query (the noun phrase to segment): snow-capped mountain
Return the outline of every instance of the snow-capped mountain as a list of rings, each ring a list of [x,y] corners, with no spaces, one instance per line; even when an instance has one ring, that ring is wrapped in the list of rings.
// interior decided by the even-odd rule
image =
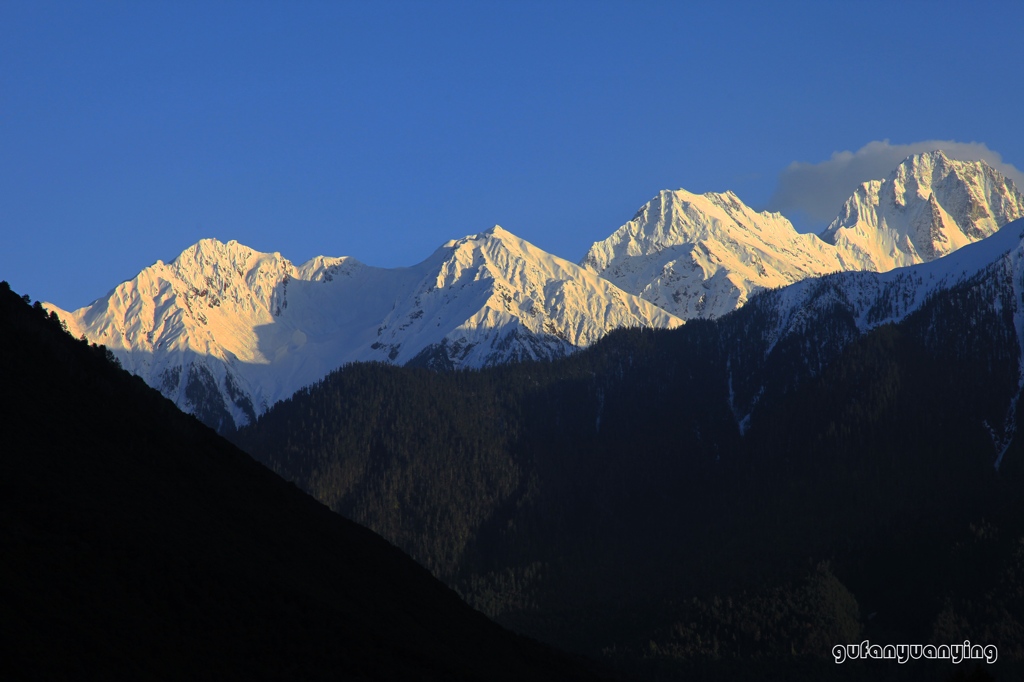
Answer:
[[[824,240],[836,246],[845,269],[862,269],[884,271],[897,267],[930,261],[991,235],[1003,225],[1024,216],[1024,197],[1009,179],[982,161],[970,162],[951,160],[941,150],[912,156],[903,161],[887,178],[863,183],[845,203],[838,217],[821,233]]]
[[[606,240],[593,244],[581,267],[540,250],[499,227],[445,244],[423,262],[407,268],[384,269],[367,266],[351,258],[318,257],[297,267],[278,254],[259,253],[236,242],[199,241],[170,263],[157,262],[91,305],[73,312],[55,309],[73,334],[110,348],[126,368],[208,423],[224,429],[250,422],[271,405],[347,362],[378,361],[445,368],[480,367],[523,359],[553,359],[589,345],[609,331],[623,326],[674,327],[693,317],[716,318],[744,305],[753,294],[839,271],[880,270],[932,260],[995,232],[1000,226],[1024,214],[1024,198],[1008,179],[983,163],[951,161],[941,151],[909,157],[885,180],[865,183],[846,204],[841,215],[820,236],[799,233],[781,214],[753,211],[730,192],[695,195],[685,191],[663,191]],[[922,287],[885,280],[889,296],[864,315],[881,315],[879,305],[895,305]]]
[[[838,218],[818,236],[797,233],[790,222],[777,213],[757,212],[742,203],[733,193],[694,195],[684,190],[662,192],[608,238],[593,245],[581,263],[629,291],[685,319],[718,317],[743,305],[753,292],[787,285],[808,277],[849,270],[883,271],[932,260],[994,233],[1001,226],[1024,215],[1024,197],[1009,179],[983,162],[954,161],[938,151],[908,157],[887,179],[864,183],[845,204]]]
[[[580,267],[545,252],[497,226],[488,231],[445,244],[421,264],[406,268],[386,269],[367,266],[351,258],[318,257],[297,267],[278,254],[261,253],[238,243],[206,239],[188,248],[171,263],[157,262],[89,306],[70,313],[47,303],[66,323],[71,333],[108,347],[126,367],[188,411],[220,429],[249,422],[271,405],[343,364],[356,361],[412,362],[452,368],[485,366],[520,359],[552,359],[592,343],[612,329],[626,326],[675,327],[683,321]]]
[[[791,223],[780,214],[754,211],[731,192],[696,195],[683,190],[671,191],[666,190],[642,207],[631,221],[622,226],[606,239],[593,245],[582,261],[583,265],[628,291],[654,303],[685,319],[718,317],[743,305],[752,293],[761,289],[785,286],[808,277],[844,269],[835,248],[814,235],[798,233]]]

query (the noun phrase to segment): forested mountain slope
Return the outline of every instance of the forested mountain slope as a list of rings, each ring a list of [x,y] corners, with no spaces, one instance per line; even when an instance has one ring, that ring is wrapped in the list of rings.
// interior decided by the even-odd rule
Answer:
[[[0,388],[4,410],[4,446],[0,451],[0,671],[3,679],[272,679],[449,680],[596,679],[585,665],[503,630],[472,609],[406,555],[375,534],[335,514],[272,473],[113,363],[109,351],[74,340],[37,304],[35,309],[0,284]]]
[[[1020,423],[1022,249],[1019,223],[942,261],[885,274],[843,273],[754,297],[744,308],[717,321],[692,321],[680,329],[618,331],[587,350],[557,363],[525,363],[481,371],[443,374],[377,365],[347,366],[281,404],[239,435],[241,445],[333,508],[381,532],[501,622],[550,641],[610,657],[634,669],[757,680],[766,665],[780,675],[849,679],[830,659],[831,644],[871,637],[887,642],[978,641],[998,644],[1004,670],[1022,658],[1024,522],[1018,493],[1024,462]],[[946,679],[953,669],[923,664],[858,669],[881,679]]]

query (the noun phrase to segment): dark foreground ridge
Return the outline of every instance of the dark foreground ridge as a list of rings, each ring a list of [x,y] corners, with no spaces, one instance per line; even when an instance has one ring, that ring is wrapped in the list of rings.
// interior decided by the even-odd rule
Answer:
[[[3,399],[3,442],[0,455],[0,678],[6,679],[267,679],[480,680],[597,679],[587,664],[505,631],[471,608],[406,555],[370,531],[342,518],[272,473],[112,363],[104,349],[71,339],[38,305],[33,309],[0,283],[0,383]]]

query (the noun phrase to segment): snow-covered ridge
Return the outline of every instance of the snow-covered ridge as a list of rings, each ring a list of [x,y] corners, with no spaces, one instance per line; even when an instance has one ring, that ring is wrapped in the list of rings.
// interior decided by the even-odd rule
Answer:
[[[523,359],[553,359],[591,344],[612,329],[627,326],[672,328],[693,317],[719,317],[745,304],[752,295],[839,271],[880,269],[932,260],[993,233],[999,226],[1024,213],[1024,199],[1011,182],[984,164],[958,162],[938,152],[908,158],[886,179],[862,185],[822,237],[799,233],[781,214],[753,211],[731,192],[696,195],[682,190],[662,192],[608,238],[593,245],[580,266],[549,254],[499,227],[446,243],[417,266],[389,269],[370,267],[352,258],[318,257],[296,266],[277,253],[261,253],[234,241],[200,240],[169,263],[157,262],[90,305],[71,313],[47,304],[64,319],[72,333],[109,347],[127,368],[208,423],[225,428],[246,423],[275,403],[347,362],[376,361],[450,368],[479,367]],[[843,278],[843,297],[874,302],[856,307],[866,325],[912,307],[930,286],[916,270],[880,279]],[[793,300],[794,316],[811,304]],[[803,296],[799,287],[785,296]]]
[[[683,324],[680,319],[572,263],[547,253],[497,226],[483,233],[447,243],[422,263],[406,268],[385,269],[366,266],[351,258],[317,257],[297,267],[279,254],[261,253],[237,243],[206,239],[188,248],[169,265],[159,261],[90,305],[70,313],[47,303],[68,325],[70,332],[109,347],[124,365],[186,410],[221,428],[247,423],[270,406],[347,362],[375,360],[403,364],[413,361],[453,368],[482,366],[523,359],[552,359],[592,343],[612,329],[625,326],[670,328]]]
[[[977,338],[960,344],[961,352],[972,355],[972,343],[993,344],[997,337],[1014,339],[1017,368],[1022,368],[1015,395],[1008,396],[1004,415],[990,416],[987,424],[998,456],[1016,430],[1016,405],[1024,386],[1024,301],[1020,296],[1024,280],[1024,218],[1007,225],[991,236],[934,261],[882,272],[844,272],[808,279],[782,289],[765,291],[754,296],[745,308],[721,322],[729,359],[730,405],[743,432],[765,391],[777,396],[827,368],[857,338],[884,324],[903,322],[935,301],[959,301],[967,307],[945,322],[944,332],[932,326],[936,307],[917,320],[939,346],[957,345],[956,339],[949,338],[949,321],[959,325],[956,335],[971,334],[975,323],[985,318],[1014,326],[994,333],[991,326]]]
[[[839,304],[852,313],[859,331],[863,333],[883,324],[900,321],[920,308],[933,292],[949,289],[991,271],[1009,268],[1013,271],[1024,267],[1024,220],[1018,220],[1004,226],[988,238],[966,246],[947,256],[930,262],[897,268],[884,273],[864,272],[846,272],[819,279],[809,279],[764,297],[764,303],[777,310],[777,326],[765,331],[776,341],[798,329],[811,310]]]
[[[695,195],[683,190],[662,192],[608,238],[594,244],[580,263],[625,289],[685,319],[718,317],[743,305],[756,291],[784,286],[808,277],[850,270],[886,271],[897,267],[931,261],[994,233],[1000,226],[1024,216],[1024,198],[1011,181],[983,162],[952,161],[941,150],[908,157],[885,179],[864,183],[844,205],[839,216],[818,236],[798,233],[787,219],[776,213],[753,211],[730,192]]]

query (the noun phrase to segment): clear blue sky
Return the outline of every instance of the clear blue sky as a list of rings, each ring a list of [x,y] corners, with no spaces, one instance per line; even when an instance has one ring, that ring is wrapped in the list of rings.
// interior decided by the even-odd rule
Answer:
[[[203,236],[230,239],[301,262],[317,254],[354,256],[371,265],[396,266],[419,262],[445,241],[499,225],[560,256],[579,261],[591,242],[605,238],[662,188],[734,192],[757,209],[771,204],[782,173],[795,161],[814,165],[880,140],[901,146],[927,140],[974,142],[1002,155],[1003,162],[1024,169],[1024,40],[1024,2],[860,2],[740,3],[559,1],[383,2],[60,2],[4,0],[0,5],[0,275],[19,292],[69,308],[82,306],[158,259],[168,260]]]

